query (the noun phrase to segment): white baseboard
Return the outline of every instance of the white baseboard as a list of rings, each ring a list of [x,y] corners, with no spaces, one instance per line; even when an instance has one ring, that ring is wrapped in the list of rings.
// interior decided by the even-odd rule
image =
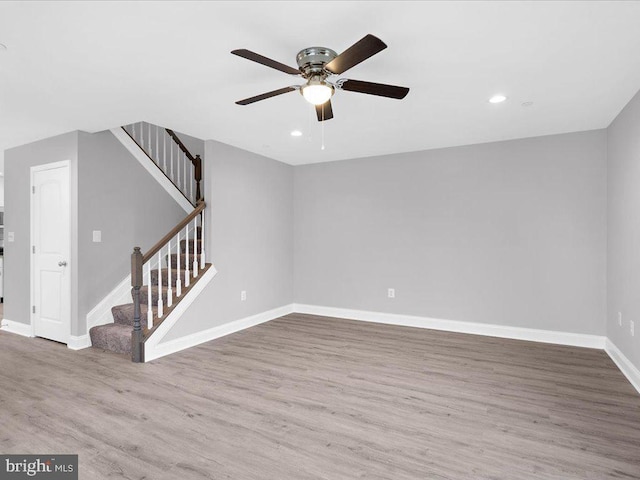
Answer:
[[[606,341],[605,351],[618,367],[637,391],[640,393],[640,370],[634,366],[632,362],[625,356],[608,337]]]
[[[113,134],[138,161],[187,213],[191,213],[195,208],[172,182],[167,177],[155,163],[147,155],[129,135],[122,127],[109,129]]]
[[[211,267],[207,270],[199,281],[191,288],[177,305],[158,327],[151,336],[145,343],[145,361],[149,361],[183,349],[181,348],[165,353],[166,349],[160,348],[160,343],[167,334],[207,285],[213,279],[217,272],[212,264]],[[187,345],[185,348],[194,345]]]
[[[164,356],[228,335],[275,319],[293,312],[293,305],[290,304],[258,314],[231,322],[183,337],[158,344],[154,348],[152,352],[147,351],[147,346],[145,343],[145,357],[146,361],[152,360]]]
[[[28,337],[34,337],[33,330],[31,324],[25,324],[20,322],[16,322],[5,318],[0,321],[0,329],[4,331]]]
[[[68,348],[72,350],[78,350],[86,348],[91,347],[91,341],[89,336],[90,335],[86,334],[81,336],[70,336],[67,345]]]
[[[294,312],[301,313],[371,322],[463,333],[473,334],[538,342],[600,349],[604,349],[606,337],[596,335],[584,334],[498,325],[438,319],[423,317],[346,309],[299,304],[294,304]]]
[[[120,305],[132,302],[131,291],[131,277],[128,275],[86,315],[87,331],[96,326],[113,323],[113,317],[111,311],[112,306]]]

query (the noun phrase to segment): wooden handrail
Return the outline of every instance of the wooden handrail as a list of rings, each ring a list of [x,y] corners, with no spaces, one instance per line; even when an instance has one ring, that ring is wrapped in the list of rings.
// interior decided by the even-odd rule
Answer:
[[[179,147],[185,154],[190,161],[196,166],[196,157],[193,156],[172,129],[165,128],[166,131],[172,138]]]
[[[177,235],[177,233],[199,214],[204,210],[206,205],[204,201],[200,200],[197,204],[196,208],[178,224],[148,251],[142,256],[142,265],[148,261],[158,252],[171,240]]]
[[[196,201],[202,200],[202,197],[200,184],[202,177],[202,161],[200,155],[198,154],[194,157],[189,151],[172,129],[165,128],[165,130],[178,146],[180,149],[191,162],[194,166],[194,179],[196,183]]]

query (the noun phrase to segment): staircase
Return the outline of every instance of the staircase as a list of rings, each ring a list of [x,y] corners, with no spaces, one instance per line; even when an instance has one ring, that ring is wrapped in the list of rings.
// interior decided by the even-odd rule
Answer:
[[[200,183],[201,177],[201,157],[191,155],[174,132],[165,128],[161,134],[161,128],[139,124],[138,128],[130,126],[121,127],[195,208],[185,218],[144,254],[139,247],[135,247],[131,259],[132,303],[114,306],[111,310],[114,323],[92,327],[89,332],[93,347],[118,353],[131,355],[133,362],[144,362],[144,344],[212,265],[206,262],[204,243],[204,216],[206,205],[201,195]],[[181,155],[173,155],[174,150],[182,153],[182,163],[178,163]],[[158,147],[164,136],[165,149]],[[167,148],[166,138],[170,138],[173,143]],[[153,142],[158,157],[154,156]]]

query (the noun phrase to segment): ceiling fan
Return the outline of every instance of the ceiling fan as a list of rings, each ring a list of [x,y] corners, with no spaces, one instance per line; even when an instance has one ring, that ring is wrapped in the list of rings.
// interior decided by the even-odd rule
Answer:
[[[246,105],[286,93],[298,90],[307,101],[315,105],[318,121],[328,120],[333,118],[331,99],[336,89],[398,99],[402,99],[409,93],[409,88],[341,78],[334,81],[328,79],[333,75],[339,75],[388,47],[385,43],[375,36],[368,34],[339,55],[334,51],[325,47],[311,47],[301,50],[296,58],[299,69],[294,68],[245,49],[232,50],[233,54],[278,70],[291,75],[298,75],[307,80],[305,84],[286,87],[235,102],[239,105]]]

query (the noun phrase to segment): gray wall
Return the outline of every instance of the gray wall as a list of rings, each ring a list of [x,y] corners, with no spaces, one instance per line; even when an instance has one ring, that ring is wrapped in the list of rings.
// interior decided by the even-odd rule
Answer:
[[[599,335],[605,334],[606,286],[606,130],[586,132],[296,167],[294,174],[294,298],[297,303]],[[387,299],[388,287],[396,289],[396,299]]]
[[[5,267],[4,290],[4,318],[29,325],[31,307],[30,294],[30,167],[42,164],[70,160],[71,212],[71,258],[69,264],[71,279],[71,329],[74,336],[78,330],[78,316],[77,303],[78,295],[77,196],[78,132],[73,132],[61,135],[5,151],[5,239],[8,232],[14,232],[15,239],[13,243],[5,241],[4,257]]]
[[[188,214],[179,205],[151,176],[116,138],[109,130],[93,134],[81,133],[79,137],[78,186],[79,205],[78,218],[79,278],[78,312],[80,320],[85,319],[87,313],[130,272],[130,256],[134,246],[140,246],[144,252],[159,240]],[[94,229],[102,231],[102,243],[95,243],[91,240]],[[86,333],[86,322],[80,321],[79,336]]]
[[[293,303],[293,196],[293,167],[255,154],[214,141],[206,141],[205,146],[205,197],[208,207],[205,221],[207,233],[206,248],[209,262],[213,262],[218,271],[217,275],[164,339],[166,341],[289,304]],[[240,302],[241,290],[247,290],[247,301]]]
[[[148,249],[187,214],[157,183],[109,131],[93,134],[74,132],[12,149],[6,151],[6,200],[5,231],[15,233],[15,243],[5,242],[5,319],[30,324],[30,219],[30,166],[64,160],[71,160],[71,283],[71,334],[77,336],[86,334],[86,314],[130,272],[130,255],[134,245]],[[102,230],[102,243],[92,243],[92,230]]]
[[[607,290],[608,294],[607,337],[640,369],[640,93],[638,93],[623,110],[608,128],[608,242],[607,246],[608,274]],[[635,337],[630,336],[630,320],[635,322]],[[622,327],[618,323],[618,312],[622,313]]]

